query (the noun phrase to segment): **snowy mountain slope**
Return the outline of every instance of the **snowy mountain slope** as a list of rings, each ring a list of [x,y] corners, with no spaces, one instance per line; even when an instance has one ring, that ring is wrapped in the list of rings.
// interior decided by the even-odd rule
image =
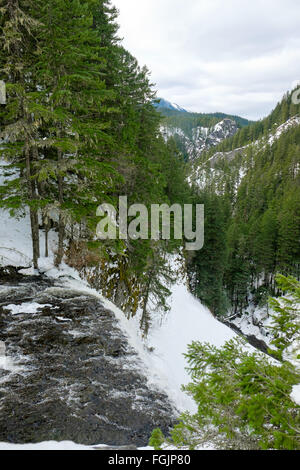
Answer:
[[[211,128],[198,126],[198,127],[192,129],[192,135],[188,136],[181,128],[169,126],[161,126],[161,132],[166,142],[170,137],[174,137],[179,140],[184,153],[187,155],[189,160],[195,160],[205,151],[206,151],[222,142],[226,138],[234,136],[238,130],[237,123],[231,119],[223,119]]]
[[[190,173],[189,181],[202,189],[209,182],[213,181],[214,179],[222,182],[224,170],[230,168],[235,182],[236,190],[248,170],[245,159],[248,150],[251,148],[256,152],[263,150],[268,145],[272,146],[284,134],[294,127],[299,126],[300,124],[300,116],[294,116],[283,124],[277,127],[266,136],[254,142],[239,148],[237,148],[227,152],[217,152],[205,161],[197,160],[193,162]]]
[[[291,128],[300,125],[300,116],[293,116],[284,123],[276,128],[267,138],[267,144],[271,145],[277,140],[281,137],[281,135],[285,133]],[[260,145],[260,141],[256,141],[258,142],[255,142],[255,145]]]
[[[154,106],[159,110],[163,108],[169,110],[178,111],[184,113],[185,113],[189,112],[177,104],[176,103],[172,103],[168,101],[161,98],[159,98],[159,103],[155,103]]]

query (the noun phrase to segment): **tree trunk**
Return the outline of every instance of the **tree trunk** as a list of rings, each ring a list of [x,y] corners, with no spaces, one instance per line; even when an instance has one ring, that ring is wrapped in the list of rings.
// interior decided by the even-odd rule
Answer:
[[[32,242],[33,252],[33,265],[34,269],[38,269],[38,260],[40,256],[39,234],[38,211],[36,207],[29,206],[31,227]],[[32,179],[31,162],[29,146],[27,144],[25,148],[26,168],[26,176],[28,192],[29,201],[35,201],[37,198],[35,184],[34,180]]]
[[[65,227],[63,214],[62,211],[62,206],[64,201],[63,192],[63,178],[59,172],[58,179],[59,198],[60,208],[59,220],[58,231],[58,249],[56,258],[55,262],[55,266],[58,267],[61,263],[63,258],[64,250]],[[60,167],[60,163],[62,160],[62,153],[59,149],[58,154],[58,161]]]
[[[147,336],[149,329],[149,316],[147,312],[147,307],[149,299],[152,279],[153,270],[152,269],[149,271],[149,275],[146,287],[146,291],[143,304],[143,308],[142,315],[140,323],[140,327],[143,331],[144,336]]]
[[[45,236],[45,257],[47,258],[49,256],[48,241],[48,236],[50,229],[50,222],[48,216],[45,220],[44,224]]]

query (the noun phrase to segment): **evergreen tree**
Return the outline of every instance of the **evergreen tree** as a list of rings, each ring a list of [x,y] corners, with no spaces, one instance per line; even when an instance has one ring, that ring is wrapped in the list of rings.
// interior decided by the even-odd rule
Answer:
[[[1,75],[6,83],[8,101],[1,119],[4,124],[4,129],[1,134],[2,139],[7,143],[2,151],[7,158],[14,163],[20,173],[20,177],[16,179],[9,189],[18,190],[17,195],[6,200],[2,198],[1,204],[13,209],[25,205],[29,206],[33,251],[33,262],[34,268],[38,268],[38,260],[40,252],[39,244],[37,191],[34,164],[36,157],[36,148],[34,144],[40,119],[33,112],[36,101],[36,78],[33,73],[33,66],[35,59],[35,55],[38,51],[38,46],[35,38],[40,25],[31,14],[33,4],[30,0],[22,2],[18,0],[1,0],[0,39],[0,53]],[[23,182],[25,182],[26,190],[24,190]]]
[[[208,306],[215,315],[223,314],[226,310],[227,304],[226,297],[223,286],[227,255],[226,241],[227,211],[227,202],[208,190],[201,192],[194,203],[204,204],[205,210],[205,219],[204,223],[205,231],[205,240],[203,249],[193,254],[192,259],[188,260],[188,272],[192,293],[198,297],[204,304]]]
[[[276,364],[264,355],[247,351],[246,344],[242,339],[235,339],[228,342],[221,348],[195,342],[190,345],[186,355],[192,382],[183,389],[194,399],[197,405],[196,414],[183,413],[178,424],[171,431],[171,438],[167,440],[157,428],[153,433],[149,442],[159,450],[166,444],[193,449],[208,443],[218,449],[245,449],[249,450],[262,449],[298,450],[300,446],[300,430],[299,407],[290,397],[293,386],[299,383],[299,371],[286,357],[284,362]],[[273,343],[280,359],[283,355],[297,339],[299,344],[299,294],[300,284],[296,279],[279,276],[277,279],[281,288],[294,298],[285,298],[283,303],[272,299],[271,304],[276,310],[274,331],[277,336]]]

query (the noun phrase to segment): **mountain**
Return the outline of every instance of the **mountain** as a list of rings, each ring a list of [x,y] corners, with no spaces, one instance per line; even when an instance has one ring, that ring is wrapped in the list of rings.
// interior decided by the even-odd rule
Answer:
[[[291,130],[300,126],[300,116],[293,116],[285,122],[274,128],[266,135],[262,136],[254,142],[250,142],[240,147],[227,151],[220,151],[214,152],[212,156],[204,155],[193,162],[190,180],[199,187],[204,187],[209,179],[217,180],[221,187],[228,176],[228,171],[234,180],[234,184],[237,190],[240,183],[248,170],[248,165],[247,154],[251,152],[258,155],[269,147],[270,149],[285,134]]]
[[[173,136],[179,149],[184,156],[185,160],[195,160],[203,153],[223,142],[224,140],[235,136],[239,129],[249,125],[250,121],[241,117],[222,113],[193,113],[188,111],[176,104],[171,103],[161,98],[159,103],[154,104],[162,116],[162,120],[161,131],[166,141]]]
[[[300,105],[293,102],[292,93],[286,95],[269,116],[262,120],[241,129],[232,137],[225,140],[215,147],[201,154],[190,166],[189,182],[197,192],[197,203],[205,204],[206,215],[205,230],[206,241],[203,250],[199,251],[188,267],[192,292],[216,314],[231,312],[233,316],[243,315],[242,323],[255,325],[258,310],[268,317],[267,297],[276,293],[276,274],[290,275],[299,278],[300,264]]]
[[[159,102],[158,103],[154,103],[154,105],[157,109],[162,110],[162,109],[167,110],[177,111],[183,113],[187,113],[187,111],[186,110],[175,103],[172,103],[168,101],[163,99],[164,98],[159,98]]]
[[[238,124],[233,119],[226,118],[211,127],[207,127],[199,126],[191,129],[191,133],[185,132],[182,128],[165,125],[161,126],[161,131],[166,141],[172,136],[175,140],[178,147],[185,157],[186,160],[193,160],[197,158],[205,151],[216,146],[225,139],[234,136],[238,131]]]

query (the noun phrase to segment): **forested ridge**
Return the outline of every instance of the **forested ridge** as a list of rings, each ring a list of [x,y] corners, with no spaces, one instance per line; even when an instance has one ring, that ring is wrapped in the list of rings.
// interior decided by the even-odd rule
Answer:
[[[219,122],[224,119],[230,119],[234,120],[237,124],[239,128],[242,128],[249,125],[250,121],[247,120],[238,116],[221,113],[202,113],[182,112],[165,108],[158,108],[159,112],[163,115],[162,124],[166,126],[176,127],[182,129],[187,136],[191,137],[193,129],[200,127],[210,128],[214,126]]]
[[[294,116],[299,115],[299,105],[293,102],[292,97],[295,90],[291,92],[287,92],[283,98],[269,115],[264,118],[245,126],[242,127],[235,136],[229,138],[222,142],[216,147],[214,149],[210,149],[207,153],[202,156],[202,160],[204,161],[215,153],[218,152],[224,152],[236,149],[242,147],[263,137],[267,137],[272,130],[276,129],[279,125],[284,123]]]
[[[299,279],[300,273],[300,133],[300,127],[297,123],[285,129],[275,138],[271,135],[279,126],[294,116],[299,115],[299,106],[292,102],[292,93],[288,93],[280,102],[270,116],[239,131],[234,138],[226,140],[213,150],[218,152],[213,163],[209,160],[211,152],[204,155],[196,162],[198,174],[202,180],[200,187],[195,182],[196,202],[205,202],[206,212],[206,238],[204,248],[189,261],[189,274],[192,291],[213,310],[214,314],[223,314],[229,311],[240,314],[246,312],[250,302],[256,305],[266,305],[269,294],[278,294],[275,284],[275,277],[277,273],[294,276]],[[231,154],[221,153],[235,148],[245,146],[243,152],[238,151]]]

